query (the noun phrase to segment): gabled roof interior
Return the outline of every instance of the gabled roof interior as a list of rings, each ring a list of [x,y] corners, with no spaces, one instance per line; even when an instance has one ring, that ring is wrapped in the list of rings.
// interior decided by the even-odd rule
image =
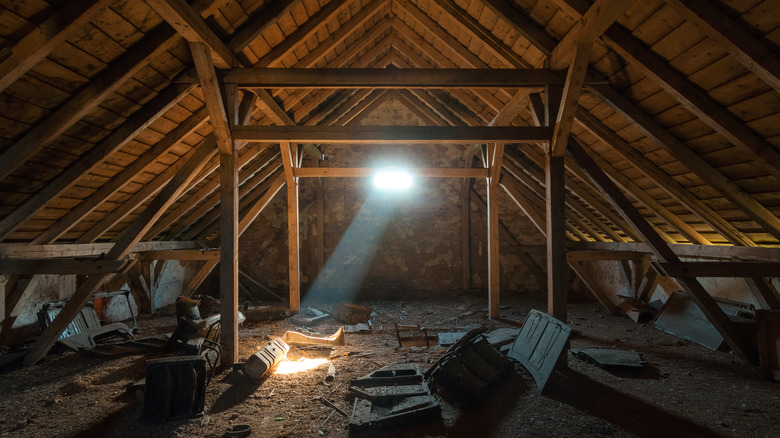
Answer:
[[[131,222],[212,131],[187,43],[158,14],[147,2],[135,0],[63,1],[4,1],[0,7],[0,75],[0,240],[39,243],[110,241]],[[732,0],[715,3],[690,0],[638,0],[594,43],[589,67],[607,80],[583,89],[572,133],[668,242],[752,246],[780,244],[780,61],[780,1]],[[588,0],[428,0],[276,1],[195,0],[190,5],[245,66],[284,68],[542,68],[548,55],[590,7]],[[272,90],[262,90],[248,124],[282,124],[285,116],[300,125],[352,125],[388,98],[399,101],[426,124],[486,126],[517,92],[513,89],[469,90]],[[216,147],[211,159],[143,240],[202,240],[218,233],[219,176]],[[638,241],[638,237],[575,164],[567,165],[567,229],[570,240],[601,241]],[[261,197],[282,171],[278,147],[250,142],[240,149],[242,208]],[[503,177],[544,214],[544,152],[540,147],[507,148]],[[735,28],[732,47],[706,20],[725,19]],[[71,20],[73,30],[49,39],[43,30]],[[511,125],[535,125],[530,108],[523,108]],[[743,53],[764,55],[765,64],[758,66]],[[286,114],[273,113],[274,103]],[[705,15],[696,7],[709,6]]]

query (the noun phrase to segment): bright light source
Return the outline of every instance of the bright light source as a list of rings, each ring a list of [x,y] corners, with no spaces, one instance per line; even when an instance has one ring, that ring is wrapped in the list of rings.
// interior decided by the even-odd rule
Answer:
[[[288,359],[281,361],[278,365],[275,371],[275,374],[292,374],[310,370],[329,362],[329,359],[319,358],[315,359],[303,358],[302,359],[295,361]]]
[[[388,190],[400,190],[409,188],[412,183],[412,178],[410,174],[402,170],[390,169],[388,170],[384,170],[377,173],[374,178],[374,185],[378,188]]]

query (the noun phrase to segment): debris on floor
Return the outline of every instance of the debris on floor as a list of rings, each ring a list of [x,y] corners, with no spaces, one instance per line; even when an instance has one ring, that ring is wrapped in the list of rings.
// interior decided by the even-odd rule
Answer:
[[[570,327],[549,315],[532,309],[528,315],[519,335],[515,340],[507,355],[511,358],[519,362],[530,372],[537,384],[538,389],[541,394],[566,346],[571,332]]]
[[[467,404],[477,404],[506,378],[514,368],[512,363],[489,343],[486,337],[473,331],[469,335],[453,345],[426,373],[437,385]]]
[[[655,321],[655,327],[666,332],[697,343],[713,350],[726,349],[726,343],[723,337],[704,314],[696,303],[685,292],[676,292],[669,297]],[[733,322],[745,321],[752,322],[754,317],[753,310],[750,306],[743,303],[729,302],[722,300],[716,300],[717,304]]]
[[[308,326],[314,325],[330,317],[329,314],[314,308],[302,308],[297,315],[295,315],[290,318],[290,323],[295,325],[299,325]]]
[[[285,333],[282,339],[285,343],[291,346],[325,345],[345,345],[344,327],[342,325],[334,334],[327,337],[316,336],[312,336],[293,331],[289,331]]]
[[[438,341],[436,335],[429,335],[427,329],[418,325],[400,325],[395,323],[395,329],[396,337],[398,341],[399,347],[415,347],[436,345]]]
[[[388,428],[417,423],[440,414],[440,408],[438,400],[432,395],[423,375],[420,371],[419,366],[414,364],[395,364],[383,367],[369,375],[350,381],[349,392],[354,397],[353,410],[349,425],[350,431],[358,431],[373,428]]]
[[[281,320],[287,317],[288,313],[287,309],[279,306],[249,306],[242,309],[248,322],[255,323],[273,321]]]
[[[334,305],[332,311],[332,316],[336,319],[346,324],[352,325],[362,323],[366,323],[370,318],[372,310],[370,308],[344,302],[341,302]]]
[[[290,347],[280,338],[274,338],[264,346],[253,353],[243,365],[243,371],[249,377],[254,380],[259,380],[271,369],[284,359]]]
[[[633,350],[627,349],[589,347],[576,350],[574,349],[570,352],[576,357],[606,369],[616,368],[625,369],[641,369],[645,363],[642,359],[640,354]]]
[[[368,332],[372,331],[373,327],[370,320],[366,323],[362,323],[351,325],[345,325],[344,327],[345,333],[353,333]]]

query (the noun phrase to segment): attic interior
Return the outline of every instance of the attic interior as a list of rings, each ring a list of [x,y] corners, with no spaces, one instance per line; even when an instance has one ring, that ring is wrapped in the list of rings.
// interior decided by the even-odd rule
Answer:
[[[780,2],[769,0],[46,0],[4,0],[0,2],[0,266],[1,432],[8,436],[298,436],[302,435],[515,436],[559,434],[569,436],[780,436],[780,353]],[[200,406],[173,413],[182,395],[169,385],[165,403],[151,396],[153,370],[183,366],[185,356],[197,366]],[[449,365],[468,367],[467,357],[481,347],[496,358],[477,390],[446,373]],[[388,373],[425,391],[386,401],[365,392]],[[627,369],[582,360],[588,348],[640,355]],[[281,364],[317,357],[324,363],[308,370],[284,375]],[[275,344],[280,346],[255,380],[253,368]],[[142,351],[120,355],[130,345]],[[170,404],[156,411],[151,401]]]

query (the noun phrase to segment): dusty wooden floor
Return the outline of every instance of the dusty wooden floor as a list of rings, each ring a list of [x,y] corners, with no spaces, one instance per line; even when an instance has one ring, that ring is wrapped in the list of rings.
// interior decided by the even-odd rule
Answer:
[[[780,437],[780,383],[759,379],[756,369],[743,364],[731,353],[714,352],[664,333],[648,325],[638,325],[626,318],[612,317],[594,303],[574,303],[570,309],[570,323],[576,334],[571,347],[598,346],[632,348],[640,352],[648,363],[644,372],[614,374],[570,356],[568,370],[554,375],[546,393],[540,396],[530,375],[518,366],[518,371],[477,409],[462,409],[444,400],[441,420],[372,434],[376,436],[703,436]],[[478,323],[488,329],[509,326],[506,322],[490,320],[485,317],[486,303],[481,295],[464,295],[457,300],[428,302],[390,301],[363,303],[375,309],[374,330],[371,334],[347,334],[347,346],[338,349],[333,360],[337,371],[333,386],[321,384],[328,365],[293,375],[273,375],[257,385],[240,374],[222,373],[207,387],[206,414],[202,417],[159,424],[143,420],[135,395],[123,392],[126,384],[143,373],[145,357],[138,356],[106,361],[71,354],[49,358],[39,366],[0,374],[0,436],[16,437],[85,436],[137,437],[174,436],[221,437],[230,424],[252,424],[256,437],[296,436],[348,436],[348,419],[316,399],[321,396],[331,400],[344,411],[352,413],[346,398],[348,380],[363,376],[385,364],[410,361],[426,368],[442,354],[440,347],[398,348],[392,323],[417,324],[440,329]],[[287,320],[264,324],[247,324],[241,329],[241,356],[245,358],[270,335],[280,335],[291,328]],[[545,309],[541,297],[503,297],[503,316],[507,321],[522,322],[530,308]],[[145,334],[161,333],[173,329],[174,317],[144,320]],[[330,319],[315,328],[328,334],[339,326]],[[344,352],[373,352],[371,357],[344,356]]]

